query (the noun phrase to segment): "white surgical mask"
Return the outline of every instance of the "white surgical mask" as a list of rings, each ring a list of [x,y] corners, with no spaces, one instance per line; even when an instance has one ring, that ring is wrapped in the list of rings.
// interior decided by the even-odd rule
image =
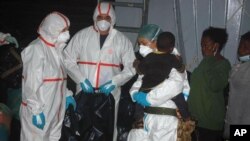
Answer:
[[[57,39],[57,42],[63,42],[64,43],[68,41],[70,37],[69,31],[67,31],[60,33],[60,34]]]
[[[99,20],[101,21],[97,21],[97,28],[98,26],[99,30],[104,31],[108,30],[111,24],[109,24],[111,23],[105,20]]]
[[[250,55],[246,55],[244,56],[240,56],[239,59],[241,62],[246,62],[250,60]]]
[[[149,46],[141,45],[140,44],[139,52],[143,57],[147,56],[149,53],[153,52],[153,48],[152,50]]]

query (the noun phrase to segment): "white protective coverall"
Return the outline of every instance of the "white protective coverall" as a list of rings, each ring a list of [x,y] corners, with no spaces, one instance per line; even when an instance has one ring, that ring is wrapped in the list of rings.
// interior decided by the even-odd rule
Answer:
[[[57,47],[56,44],[57,38],[64,28],[68,27],[70,23],[67,17],[58,12],[54,12],[45,17],[39,27],[38,32],[40,36],[28,45],[21,53],[23,64],[22,98],[22,102],[20,110],[21,126],[21,141],[59,141],[61,134],[61,128],[65,113],[66,96],[72,95],[72,92],[66,88],[66,74],[62,63],[61,54],[62,49]],[[45,116],[45,125],[43,130],[38,128],[32,124],[32,116],[40,113],[43,112]]]
[[[177,129],[178,121],[177,117],[169,115],[163,115],[149,114],[145,113],[144,119],[144,129],[132,129],[129,133],[128,137],[128,141],[176,141],[177,139]],[[154,88],[148,93],[146,98],[149,103],[152,105],[149,106],[156,107],[163,107],[176,109],[177,108],[175,104],[171,99],[183,91],[184,85],[187,80],[187,73],[179,73],[176,69],[172,69],[169,75],[169,78],[167,79],[162,83]],[[141,80],[142,76],[141,74],[133,85],[130,91],[131,97],[133,97],[132,95],[140,89],[142,82]]]
[[[116,19],[114,10],[110,3],[100,3],[96,8],[93,15],[94,25],[83,29],[76,34],[71,40],[68,45],[65,49],[67,56],[66,62],[70,77],[76,82],[78,82],[78,84],[83,81],[87,78],[91,83],[94,88],[99,88],[103,84],[111,80],[117,87],[111,92],[115,100],[115,117],[114,126],[113,141],[116,141],[117,135],[117,131],[116,127],[118,108],[121,90],[120,87],[135,75],[135,71],[132,65],[135,57],[132,44],[130,40],[120,32],[113,28]],[[111,26],[107,37],[102,47],[100,47],[100,34],[96,27],[96,23],[97,17],[100,13],[104,13],[108,14],[111,18]],[[80,85],[77,85],[77,91],[78,93],[81,89]],[[120,65],[123,65],[123,70],[121,70]]]

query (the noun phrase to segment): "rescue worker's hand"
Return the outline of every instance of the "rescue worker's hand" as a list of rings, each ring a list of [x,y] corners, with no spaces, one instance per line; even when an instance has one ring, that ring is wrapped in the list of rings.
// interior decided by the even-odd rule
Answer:
[[[66,99],[66,109],[68,109],[69,105],[72,104],[74,108],[75,111],[76,107],[76,103],[75,99],[71,96],[67,96]]]
[[[6,36],[8,37],[5,37],[5,39],[7,42],[15,44],[15,47],[18,48],[19,46],[19,45],[15,37],[10,36]]]
[[[33,125],[42,130],[43,130],[43,129],[45,125],[45,116],[43,112],[41,112],[41,113],[37,115],[33,115],[32,117],[32,121]]]
[[[146,107],[151,105],[147,100],[146,98],[147,94],[148,93],[141,92],[137,92],[133,94],[133,99],[139,104],[143,106],[147,106]]]
[[[183,94],[185,101],[187,101],[189,96],[189,93],[182,92],[184,93],[181,94]]]
[[[99,87],[100,92],[106,94],[104,95],[108,95],[115,89],[116,85],[112,83],[111,79],[109,82],[108,80],[108,82],[104,84]]]
[[[88,79],[85,79],[83,83],[82,81],[80,84],[83,92],[88,93],[94,93],[94,91],[93,87]]]

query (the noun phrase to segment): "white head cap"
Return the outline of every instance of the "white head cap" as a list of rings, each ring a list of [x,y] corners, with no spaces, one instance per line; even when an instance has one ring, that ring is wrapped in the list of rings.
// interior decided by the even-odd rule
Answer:
[[[70,22],[68,18],[64,15],[62,13],[56,12],[52,12],[44,18],[39,27],[37,32],[47,41],[51,43],[55,43],[59,35],[63,30],[64,29],[69,27],[70,26]]]
[[[111,18],[111,27],[112,29],[116,21],[116,17],[115,12],[111,3],[107,2],[102,2],[100,3],[99,3],[95,9],[93,16],[94,24],[95,28],[98,29],[96,25],[97,17],[98,15],[105,14],[109,15]]]

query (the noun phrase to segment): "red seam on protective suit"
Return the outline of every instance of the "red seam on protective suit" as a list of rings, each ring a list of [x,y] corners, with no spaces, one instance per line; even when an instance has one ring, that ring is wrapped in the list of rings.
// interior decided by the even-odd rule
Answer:
[[[23,106],[27,106],[27,103],[26,103],[22,101],[21,103]]]
[[[62,17],[66,24],[67,29],[69,26],[68,22],[65,16],[58,12],[56,12],[58,15]]]
[[[85,62],[79,61],[76,63],[81,64],[85,64],[92,65],[96,65],[98,63],[90,62]]]
[[[100,62],[98,65],[97,71],[96,84],[96,88],[100,87],[99,86],[99,82],[100,72]]]
[[[89,62],[79,61],[76,63],[80,64],[84,64],[93,65],[97,65],[97,63],[93,62]],[[120,67],[120,65],[115,64],[101,63],[100,64],[100,65],[105,66],[118,67]]]
[[[99,15],[103,14],[101,12],[101,8],[100,7],[101,3],[98,4],[98,9]]]
[[[45,44],[51,47],[55,47],[55,45],[46,41],[41,35],[38,37],[38,38],[42,40]]]
[[[68,78],[49,78],[47,79],[43,79],[44,82],[49,82],[62,81],[66,80]]]
[[[96,88],[100,87],[99,86],[99,82],[100,72],[101,66],[116,67],[120,67],[120,65],[114,64],[103,63],[99,63],[97,69],[96,85]],[[80,64],[95,65],[97,65],[97,63],[93,62],[87,62],[79,61],[76,63]]]
[[[96,88],[100,87],[99,86],[99,80],[100,74],[101,66],[116,67],[120,67],[120,65],[113,64],[99,63],[98,66],[97,74],[96,83]]]
[[[109,4],[108,11],[107,10],[107,15],[109,15],[110,10],[111,6],[110,2]]]
[[[114,64],[101,63],[100,64],[100,65],[113,67],[120,67],[120,65]]]

